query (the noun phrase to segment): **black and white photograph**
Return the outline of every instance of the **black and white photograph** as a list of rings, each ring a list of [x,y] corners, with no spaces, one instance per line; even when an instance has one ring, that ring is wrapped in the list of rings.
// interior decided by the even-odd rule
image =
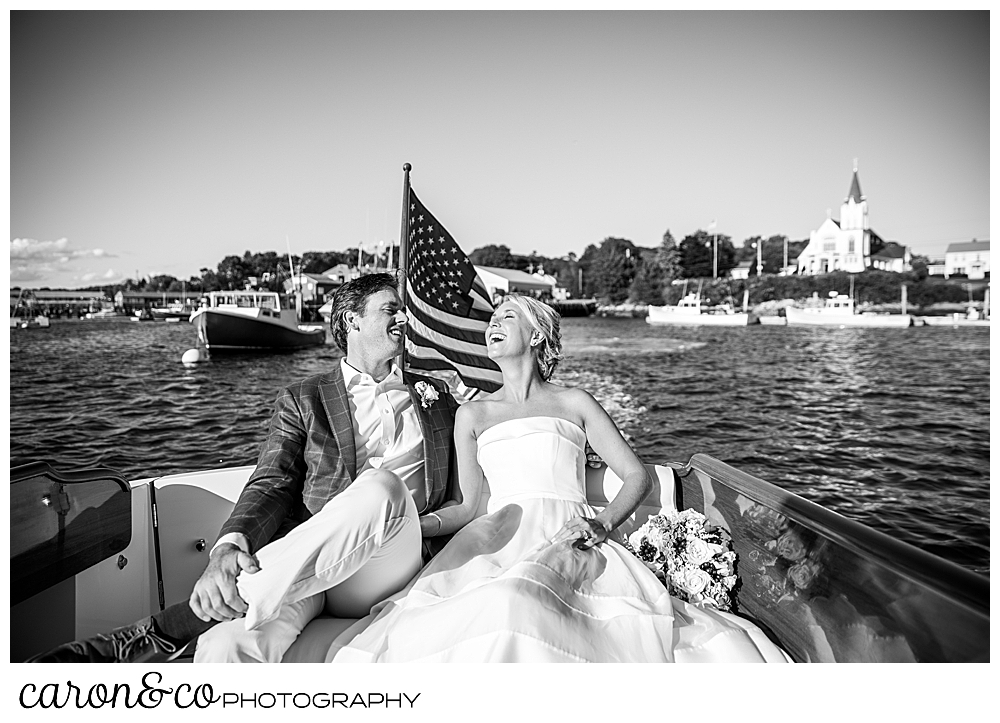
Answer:
[[[294,8],[10,9],[10,280],[9,393],[11,665],[7,707],[21,718],[40,710],[208,710],[223,715],[323,715],[360,708],[444,721],[468,715],[638,715],[655,704],[665,714],[774,719],[742,705],[758,695],[799,708],[818,693],[854,718],[954,715],[974,710],[977,698],[880,701],[860,714],[855,693],[978,679],[982,666],[789,669],[789,663],[990,663],[990,10],[736,9],[532,7],[348,8],[306,5]],[[769,663],[784,669],[607,666],[576,673],[538,663]],[[307,663],[313,667],[207,666],[203,663]]]

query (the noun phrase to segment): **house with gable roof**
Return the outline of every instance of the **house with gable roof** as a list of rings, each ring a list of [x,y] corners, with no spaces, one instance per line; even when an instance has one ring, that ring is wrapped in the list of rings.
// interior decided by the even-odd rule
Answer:
[[[983,279],[989,276],[990,270],[990,240],[978,241],[974,239],[970,242],[954,243],[949,245],[945,253],[944,272],[946,279],[953,275],[966,276],[971,280]]]

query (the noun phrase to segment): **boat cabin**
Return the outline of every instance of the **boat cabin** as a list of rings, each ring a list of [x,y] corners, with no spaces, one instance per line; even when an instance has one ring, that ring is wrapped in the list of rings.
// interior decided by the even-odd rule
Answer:
[[[854,313],[854,302],[852,298],[847,295],[830,292],[830,297],[826,301],[825,308],[831,312],[836,313],[841,313],[850,314]]]
[[[251,311],[253,315],[273,316],[279,316],[282,310],[296,311],[294,296],[277,294],[277,292],[240,290],[227,290],[225,291],[213,291],[208,294],[210,308],[246,313]]]

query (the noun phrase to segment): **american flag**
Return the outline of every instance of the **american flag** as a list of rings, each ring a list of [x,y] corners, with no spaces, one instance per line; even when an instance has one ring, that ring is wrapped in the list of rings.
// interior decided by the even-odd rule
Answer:
[[[424,207],[411,188],[409,192],[409,232],[406,261],[407,367],[446,381],[457,400],[464,402],[476,397],[481,391],[492,392],[501,386],[501,376],[498,366],[488,358],[484,336],[493,307],[486,289],[471,263],[442,224]]]

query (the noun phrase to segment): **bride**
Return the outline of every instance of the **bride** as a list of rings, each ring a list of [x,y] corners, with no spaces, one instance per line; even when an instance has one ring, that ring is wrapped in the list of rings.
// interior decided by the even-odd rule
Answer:
[[[547,304],[511,293],[495,311],[486,333],[489,356],[501,367],[504,385],[490,396],[461,406],[454,422],[462,501],[420,518],[424,535],[457,534],[405,589],[379,604],[335,642],[326,658],[333,662],[463,661],[468,662],[785,662],[787,657],[754,626],[736,615],[693,606],[669,596],[659,579],[617,541],[615,531],[649,493],[653,482],[604,409],[585,391],[548,382],[561,356],[559,317]],[[617,497],[599,513],[588,505],[585,494],[585,449],[587,441],[624,483]],[[490,492],[486,515],[473,520],[486,485]]]

